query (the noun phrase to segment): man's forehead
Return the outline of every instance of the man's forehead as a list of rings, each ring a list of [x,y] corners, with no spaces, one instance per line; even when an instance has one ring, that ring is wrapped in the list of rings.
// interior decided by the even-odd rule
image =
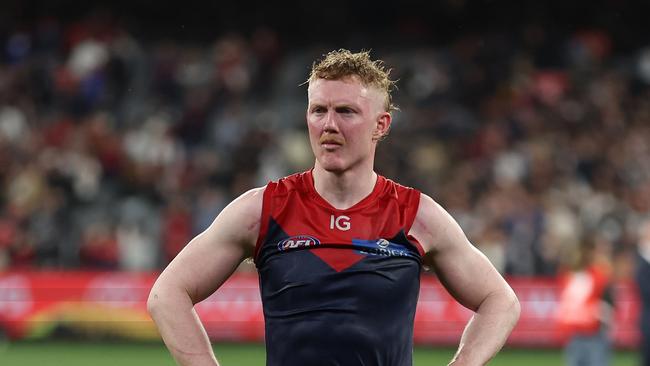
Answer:
[[[360,101],[375,98],[381,98],[381,93],[374,87],[365,85],[355,76],[351,76],[340,79],[333,80],[325,79],[317,79],[309,83],[308,92],[308,96],[310,100],[315,99],[321,99],[321,98],[334,100],[357,99]]]

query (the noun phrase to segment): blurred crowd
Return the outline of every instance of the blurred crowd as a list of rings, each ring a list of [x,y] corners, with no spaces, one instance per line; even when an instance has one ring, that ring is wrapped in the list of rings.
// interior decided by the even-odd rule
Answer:
[[[170,39],[139,39],[110,19],[87,18],[66,24],[47,17],[29,27],[10,30],[0,41],[0,269],[67,269],[152,270],[162,268],[238,194],[287,174],[308,169],[313,163],[305,126],[306,80],[312,62],[330,49],[349,45],[292,46],[270,28],[221,35],[211,42],[186,42]],[[376,167],[379,173],[431,195],[457,219],[473,243],[505,274],[521,276],[553,275],[575,251],[582,236],[595,233],[605,242],[622,275],[627,276],[639,224],[650,217],[650,47],[619,53],[607,30],[589,29],[550,39],[542,28],[531,26],[516,34],[491,33],[461,36],[445,45],[389,45],[371,50],[373,57],[384,59],[398,85],[394,98],[399,108],[389,137],[379,145]]]

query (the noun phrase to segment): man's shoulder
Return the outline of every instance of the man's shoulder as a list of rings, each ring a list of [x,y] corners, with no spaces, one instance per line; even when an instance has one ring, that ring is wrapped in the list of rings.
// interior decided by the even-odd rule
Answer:
[[[292,191],[306,191],[309,189],[309,185],[311,178],[310,171],[305,171],[292,174],[270,182],[265,186],[265,189],[274,195],[281,195],[286,194]]]
[[[384,191],[392,196],[401,200],[407,200],[412,197],[415,198],[415,197],[419,198],[421,192],[417,189],[400,183],[388,178],[378,174],[378,179],[384,180]]]
[[[267,186],[264,186],[251,189],[238,197],[226,208],[230,208],[229,212],[239,213],[247,215],[248,214],[253,214],[253,217],[261,208],[263,199]]]

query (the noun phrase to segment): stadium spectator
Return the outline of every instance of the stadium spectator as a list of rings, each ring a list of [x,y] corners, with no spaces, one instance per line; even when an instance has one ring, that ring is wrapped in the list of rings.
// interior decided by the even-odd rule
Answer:
[[[86,227],[82,234],[82,242],[79,251],[80,261],[82,268],[89,270],[97,269],[102,270],[114,270],[118,268],[118,251],[116,238],[108,225],[101,222],[94,222]]]
[[[568,366],[605,366],[610,364],[611,354],[611,342],[609,333],[613,319],[613,301],[611,250],[611,243],[599,236],[594,235],[585,237],[574,254],[568,256],[572,262],[570,271],[560,277],[561,281],[561,291],[557,311],[557,319],[559,330],[566,341],[565,352],[566,361]]]
[[[636,275],[636,282],[638,286],[641,300],[640,331],[641,337],[640,341],[641,357],[641,366],[650,366],[650,275],[650,220],[646,220],[641,226],[639,231],[638,248],[638,257]]]

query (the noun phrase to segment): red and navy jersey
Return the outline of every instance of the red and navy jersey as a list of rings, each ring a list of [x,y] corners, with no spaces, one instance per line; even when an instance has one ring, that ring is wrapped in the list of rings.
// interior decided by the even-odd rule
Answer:
[[[259,275],[265,322],[267,365],[299,366],[338,365],[412,365],[413,323],[420,284],[421,260],[424,253],[418,241],[408,235],[419,205],[420,192],[379,176],[371,194],[355,205],[345,210],[336,209],[321,197],[314,188],[312,173],[308,171],[269,183],[265,188],[260,233],[254,256]]]

